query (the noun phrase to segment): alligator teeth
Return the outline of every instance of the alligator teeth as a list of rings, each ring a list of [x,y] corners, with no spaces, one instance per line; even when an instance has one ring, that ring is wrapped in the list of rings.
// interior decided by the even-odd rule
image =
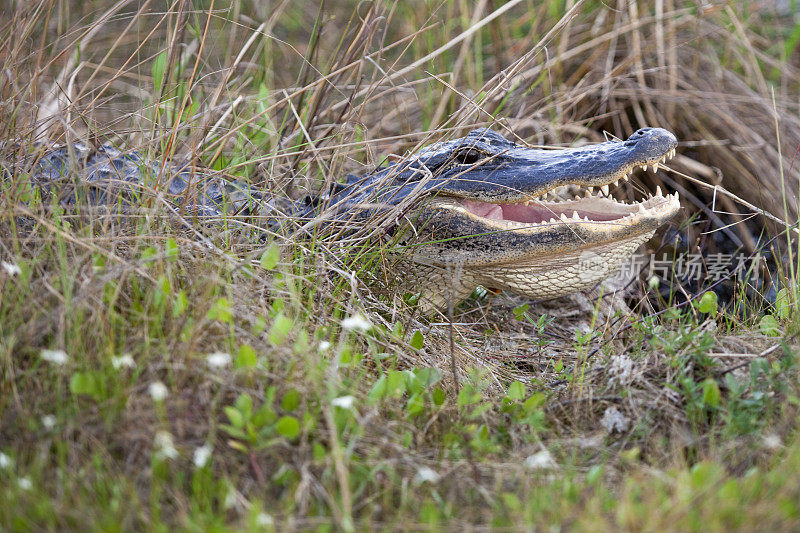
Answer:
[[[609,193],[609,185],[607,184],[600,187],[600,188],[603,194],[607,196]]]
[[[572,219],[575,221],[581,221],[580,216],[577,211],[573,211],[573,214]]]
[[[662,196],[662,191],[659,185],[658,187],[657,185],[656,194],[657,197]]]
[[[561,221],[566,222],[570,221],[569,220],[565,213],[562,212],[559,217]]]
[[[548,221],[551,223],[555,223],[557,222],[555,218],[552,218]]]
[[[619,186],[619,180],[615,180],[613,183],[614,186],[617,187]]]
[[[592,194],[594,190],[594,187],[592,186],[588,186],[587,189],[590,194]]]
[[[654,173],[656,172],[658,167],[658,163],[654,163],[653,165],[652,163],[652,170]]]
[[[644,171],[646,172],[647,170],[647,166],[645,163],[644,165],[640,165],[640,168]]]
[[[591,191],[587,190],[586,190],[584,194],[584,197],[588,198],[592,196],[592,195]]]

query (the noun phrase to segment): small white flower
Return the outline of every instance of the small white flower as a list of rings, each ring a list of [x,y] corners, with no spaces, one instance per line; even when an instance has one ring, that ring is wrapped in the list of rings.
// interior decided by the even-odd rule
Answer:
[[[780,448],[782,445],[781,437],[774,433],[771,433],[763,436],[763,445],[770,450],[774,450]]]
[[[648,280],[648,288],[651,290],[656,290],[659,288],[660,282],[659,278],[655,275],[652,275]]]
[[[194,450],[193,459],[194,465],[198,468],[202,468],[207,465],[213,451],[213,448],[214,447],[207,443],[199,447]]]
[[[13,263],[6,262],[5,260],[1,262],[3,268],[9,276],[17,275],[21,273],[21,270],[19,266]]]
[[[615,431],[622,433],[628,429],[629,425],[628,419],[619,411],[614,407],[608,407],[605,411],[600,423],[606,429],[608,433],[612,433]]]
[[[156,453],[160,458],[169,459],[174,459],[178,457],[178,452],[174,445],[173,437],[168,431],[158,431],[154,438],[154,445],[156,449]]]
[[[0,469],[4,469],[9,468],[13,465],[13,460],[7,455],[2,452],[0,452]]]
[[[318,349],[323,352],[329,350],[332,344],[328,341],[321,341],[319,344]]]
[[[168,390],[166,386],[160,381],[156,381],[151,383],[148,387],[148,391],[154,401],[158,402],[162,402],[168,395]]]
[[[31,490],[33,487],[32,483],[29,478],[25,477],[23,477],[18,479],[18,485],[20,489],[27,491]]]
[[[215,352],[207,355],[207,363],[210,368],[215,369],[219,369],[230,365],[232,358],[230,354],[223,352]]]
[[[136,364],[134,360],[130,354],[124,354],[120,356],[114,356],[111,358],[111,362],[114,369],[118,370],[122,368],[127,368],[131,369],[135,368]]]
[[[40,355],[42,359],[48,362],[58,365],[64,365],[69,359],[69,358],[66,352],[62,350],[52,350],[46,349],[41,351]]]
[[[548,450],[543,450],[525,458],[524,464],[529,468],[537,470],[549,469],[553,469],[557,467],[557,465]]]
[[[54,415],[50,414],[41,417],[41,422],[44,428],[48,430],[52,430],[56,425],[57,419]]]
[[[332,406],[341,408],[346,409],[350,409],[353,407],[355,399],[352,395],[349,395],[336,398],[331,401]]]
[[[371,329],[372,325],[366,318],[359,314],[356,314],[344,319],[341,324],[345,330],[364,331]]]
[[[274,525],[274,520],[272,516],[264,512],[262,512],[257,515],[256,520],[256,525],[263,527],[268,527]]]
[[[442,478],[437,472],[432,469],[428,467],[422,467],[418,469],[414,480],[418,483],[422,483],[427,482],[432,483],[436,483]]]

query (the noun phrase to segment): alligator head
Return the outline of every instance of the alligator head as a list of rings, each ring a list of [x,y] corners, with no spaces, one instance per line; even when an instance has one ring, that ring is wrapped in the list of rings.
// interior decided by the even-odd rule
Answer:
[[[677,194],[663,196],[659,187],[655,195],[632,204],[614,198],[611,191],[629,178],[636,168],[653,168],[674,154],[678,140],[668,131],[658,128],[640,129],[624,142],[607,142],[563,150],[533,149],[520,146],[487,129],[471,131],[466,137],[429,146],[412,158],[372,175],[373,184],[380,181],[379,205],[395,205],[415,194],[415,204],[405,217],[408,228],[403,239],[417,268],[416,280],[410,287],[432,293],[427,303],[441,308],[448,297],[459,300],[467,296],[477,285],[508,290],[534,298],[555,297],[588,288],[605,279],[653,235],[656,229],[676,214],[680,206]],[[440,290],[450,283],[454,291]],[[437,289],[425,291],[429,284]]]

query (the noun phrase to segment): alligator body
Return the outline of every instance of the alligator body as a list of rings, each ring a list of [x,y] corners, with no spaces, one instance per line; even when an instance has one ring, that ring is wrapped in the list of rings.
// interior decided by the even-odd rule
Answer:
[[[464,298],[478,285],[508,290],[534,298],[556,297],[590,287],[607,277],[679,209],[678,196],[657,194],[639,202],[627,203],[614,199],[611,189],[628,179],[636,168],[654,167],[673,155],[678,141],[668,130],[645,127],[626,140],[558,150],[534,149],[521,146],[488,129],[475,130],[462,138],[434,144],[396,163],[363,176],[351,176],[319,195],[296,201],[271,197],[238,182],[223,179],[211,171],[170,166],[106,146],[93,150],[77,144],[46,150],[27,172],[35,183],[48,190],[58,183],[84,183],[84,201],[101,204],[134,204],[144,183],[157,183],[172,203],[198,216],[215,217],[228,213],[257,212],[274,218],[278,212],[299,223],[321,217],[367,224],[381,214],[393,216],[401,228],[401,249],[405,250],[402,289],[423,294],[424,306],[440,308]],[[60,200],[66,203],[81,202],[73,187]],[[20,171],[5,164],[5,174]]]

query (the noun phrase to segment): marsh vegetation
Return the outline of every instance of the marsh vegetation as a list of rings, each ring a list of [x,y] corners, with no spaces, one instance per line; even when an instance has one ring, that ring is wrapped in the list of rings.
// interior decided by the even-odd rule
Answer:
[[[665,268],[643,263],[628,283],[550,302],[478,291],[451,312],[429,317],[384,291],[393,243],[372,224],[345,228],[319,223],[309,231],[274,231],[244,214],[201,225],[163,201],[156,178],[135,209],[110,213],[87,205],[67,207],[29,184],[30,165],[4,166],[0,197],[0,526],[2,530],[421,529],[448,528],[688,530],[797,529],[800,522],[798,324],[798,147],[800,143],[800,23],[792,3],[528,0],[466,2],[224,1],[131,2],[43,0],[0,4],[0,161],[32,161],[44,142],[106,144],[214,169],[276,194],[298,199],[351,172],[361,175],[398,155],[483,125],[533,145],[568,146],[626,136],[644,125],[673,130],[681,143],[668,171],[640,173],[620,193],[634,199],[660,187],[681,192],[683,212],[642,251]],[[708,268],[720,255],[748,266],[715,274]],[[675,275],[691,255],[701,264],[697,280]]]

